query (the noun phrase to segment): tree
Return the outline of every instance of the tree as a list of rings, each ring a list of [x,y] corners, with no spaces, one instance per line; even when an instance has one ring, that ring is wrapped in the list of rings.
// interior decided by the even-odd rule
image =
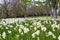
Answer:
[[[53,12],[53,18],[56,19],[57,17],[57,11],[58,5],[60,0],[46,0],[48,5],[49,5],[49,6],[52,11],[53,8],[52,14]],[[52,6],[52,9],[51,8]]]
[[[3,2],[4,2],[2,6],[4,9],[6,16],[7,18],[8,16],[8,8],[7,10],[8,4],[9,4],[7,0],[3,0]]]

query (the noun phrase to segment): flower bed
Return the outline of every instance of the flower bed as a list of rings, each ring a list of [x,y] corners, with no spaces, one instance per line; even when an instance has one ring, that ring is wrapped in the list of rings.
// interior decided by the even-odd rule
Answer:
[[[7,23],[4,21],[0,21],[0,40],[60,40],[60,20],[43,20],[37,19],[35,20],[30,20],[20,21],[12,23]]]

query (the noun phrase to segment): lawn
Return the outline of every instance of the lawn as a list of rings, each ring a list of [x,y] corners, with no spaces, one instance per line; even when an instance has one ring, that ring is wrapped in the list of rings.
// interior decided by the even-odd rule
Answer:
[[[20,21],[20,20],[16,22],[12,23],[6,23],[6,21],[2,21],[1,19],[0,24],[0,40],[60,40],[60,19],[56,20],[45,20],[36,19],[32,20],[28,20]]]

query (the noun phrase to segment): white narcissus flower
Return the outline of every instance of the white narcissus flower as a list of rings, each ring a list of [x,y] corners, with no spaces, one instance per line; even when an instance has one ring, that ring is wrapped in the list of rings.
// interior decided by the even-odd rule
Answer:
[[[52,21],[55,21],[53,18]]]
[[[35,33],[33,33],[32,36],[33,39],[35,37]]]
[[[57,38],[56,37],[53,33],[53,36],[52,34],[53,38]]]
[[[23,31],[22,33],[21,31],[21,35],[24,35]]]
[[[17,39],[19,36],[20,35],[16,35]]]
[[[16,27],[13,29],[16,30]]]
[[[26,23],[24,24],[27,26],[30,24]]]
[[[55,22],[54,20],[54,24],[57,24],[56,20]]]
[[[33,22],[34,27],[36,24],[37,26],[37,22]]]
[[[40,26],[37,26],[37,28],[40,28]]]
[[[48,35],[52,35],[54,34],[50,31],[49,30]]]
[[[54,29],[56,25],[57,24],[52,24],[52,26],[51,26],[53,30],[54,31],[56,30]]]
[[[18,22],[17,24],[16,22],[16,27],[19,26]]]
[[[24,27],[23,31],[24,29],[24,33],[30,32],[29,31],[29,29],[25,27]]]
[[[37,30],[37,27],[34,27],[34,30]]]
[[[2,20],[0,23],[0,24],[7,25],[7,23],[6,22]]]
[[[8,29],[8,33],[11,33],[10,29],[9,31]]]
[[[41,26],[41,22],[37,22],[37,26]]]
[[[60,25],[56,25],[56,28],[59,29],[60,29]]]
[[[53,30],[54,31],[56,30],[54,28],[60,29],[60,26],[55,24],[51,24],[53,25],[51,26]]]
[[[40,28],[42,26],[41,23],[38,23],[37,26],[37,28]]]
[[[6,33],[4,32],[3,31],[2,36],[5,40],[6,36]]]
[[[60,40],[60,34],[58,37],[58,40]]]
[[[47,30],[45,26],[44,28],[42,25],[41,30],[45,32]]]
[[[47,19],[45,22],[48,23]]]
[[[34,32],[38,35],[40,34],[40,30],[36,30],[38,31]]]
[[[37,22],[37,25],[40,25],[40,22]]]
[[[49,31],[46,36],[53,36],[51,37],[56,38],[56,36],[50,31]]]
[[[8,29],[8,27],[4,27],[7,29]]]
[[[32,25],[29,27],[34,27]]]
[[[39,35],[40,33],[40,31],[38,30],[32,34],[33,39],[35,36],[35,35]]]
[[[19,28],[24,29],[24,25],[20,25]]]
[[[19,30],[19,34],[20,33],[23,31],[19,28],[18,32]]]
[[[54,26],[53,29],[52,27],[53,31],[55,31]]]

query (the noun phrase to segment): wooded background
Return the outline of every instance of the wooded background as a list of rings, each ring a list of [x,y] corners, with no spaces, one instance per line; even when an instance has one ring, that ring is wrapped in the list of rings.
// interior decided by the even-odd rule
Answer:
[[[38,1],[34,0],[3,0],[3,3],[0,3],[0,18],[13,18],[20,17],[24,17],[37,16],[50,16],[54,18],[57,18],[57,13],[59,16],[60,11],[59,13],[60,9],[60,0],[42,0],[44,1],[36,0]]]

